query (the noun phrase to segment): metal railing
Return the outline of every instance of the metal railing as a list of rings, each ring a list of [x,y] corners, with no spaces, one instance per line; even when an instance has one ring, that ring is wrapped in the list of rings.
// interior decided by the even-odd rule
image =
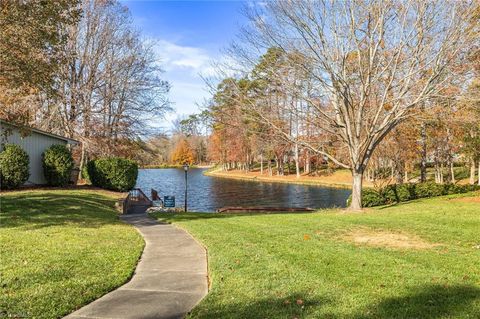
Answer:
[[[144,194],[142,190],[138,188],[135,188],[130,191],[129,192],[127,196],[123,202],[122,213],[127,215],[130,211],[134,210],[135,206],[140,207],[150,207],[153,205],[152,200],[151,200]]]

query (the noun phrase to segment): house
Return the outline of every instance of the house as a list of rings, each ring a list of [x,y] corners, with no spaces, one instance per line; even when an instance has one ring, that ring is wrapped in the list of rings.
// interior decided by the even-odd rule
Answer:
[[[46,183],[43,172],[42,159],[43,152],[51,146],[55,144],[60,144],[73,146],[79,144],[79,142],[75,140],[29,127],[24,127],[13,124],[0,119],[0,151],[3,150],[3,144],[15,144],[20,146],[29,156],[30,163],[29,168],[30,172],[30,176],[26,184],[32,185],[41,185]]]

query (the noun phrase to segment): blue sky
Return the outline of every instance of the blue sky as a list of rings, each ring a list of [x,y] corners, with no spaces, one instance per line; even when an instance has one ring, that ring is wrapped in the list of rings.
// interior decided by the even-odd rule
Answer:
[[[199,111],[196,103],[202,103],[205,98],[209,97],[206,86],[200,76],[212,74],[211,60],[222,59],[222,49],[228,46],[238,32],[240,27],[245,23],[245,19],[242,15],[241,11],[245,3],[240,1],[132,1],[121,1],[130,9],[134,23],[141,31],[144,36],[154,39],[157,43],[157,51],[165,71],[164,78],[170,82],[172,86],[169,97],[172,102],[176,112],[167,116],[167,123],[158,126],[170,127],[170,122],[178,115],[195,113]]]

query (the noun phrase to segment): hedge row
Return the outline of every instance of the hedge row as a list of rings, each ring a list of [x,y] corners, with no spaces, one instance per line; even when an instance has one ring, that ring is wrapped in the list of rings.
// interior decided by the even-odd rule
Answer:
[[[27,182],[29,175],[29,156],[20,146],[13,144],[5,144],[3,150],[0,154],[0,189],[13,189],[18,188]],[[42,161],[44,176],[48,185],[55,186],[63,186],[69,183],[74,163],[71,153],[65,145],[53,145],[42,154]]]
[[[427,182],[425,183],[414,183],[389,185],[378,190],[366,188],[362,192],[362,207],[370,207],[390,204],[412,200],[420,198],[424,198],[440,196],[444,195],[465,193],[471,191],[480,190],[480,185],[438,184],[431,182]],[[351,195],[346,203],[349,205],[351,201]]]
[[[138,166],[134,161],[116,157],[102,158],[91,161],[86,165],[86,169],[82,171],[82,176],[88,180],[95,186],[116,191],[127,191],[131,189],[135,186],[138,173]],[[0,154],[0,189],[14,189],[19,187],[25,183],[29,177],[29,156],[20,146],[12,144],[5,144],[3,150]],[[42,154],[42,162],[44,174],[47,184],[53,186],[63,186],[69,183],[74,163],[71,153],[65,145],[53,145]]]
[[[126,191],[130,190],[135,186],[138,173],[138,166],[136,162],[126,159],[115,157],[110,157],[108,158],[102,158],[90,161],[87,164],[87,177],[83,171],[82,173],[83,177],[89,179],[92,185],[99,187],[116,191]]]

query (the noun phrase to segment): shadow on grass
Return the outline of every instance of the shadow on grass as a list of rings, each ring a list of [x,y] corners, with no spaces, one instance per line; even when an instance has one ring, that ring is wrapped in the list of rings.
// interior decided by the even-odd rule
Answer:
[[[261,212],[243,213],[208,213],[198,212],[176,213],[153,213],[148,215],[151,217],[157,219],[161,221],[169,223],[177,221],[190,221],[206,219],[219,219],[245,217],[250,217],[270,215],[274,216],[277,215],[281,215],[298,216],[316,214],[322,213],[322,211],[327,210],[336,209],[335,207],[330,209],[320,209],[316,211],[308,212],[269,212],[265,213]]]
[[[435,285],[429,285],[413,288],[409,294],[405,296],[387,298],[376,304],[368,306],[366,311],[362,314],[353,315],[352,318],[361,319],[386,318],[412,318],[433,319],[450,317],[453,318],[465,318],[475,314],[475,310],[471,308],[471,304],[480,302],[480,288],[469,285],[457,285],[453,286]]]
[[[272,298],[263,298],[252,301],[240,301],[224,303],[217,305],[210,305],[207,307],[199,307],[194,313],[193,317],[200,319],[223,318],[239,318],[237,319],[254,318],[308,318],[313,309],[322,307],[332,301],[329,297],[305,298],[303,293],[293,293],[286,297]]]
[[[386,298],[378,303],[367,306],[363,312],[346,315],[342,311],[342,306],[336,307],[332,298],[324,296],[307,298],[301,293],[291,294],[287,297],[277,298],[260,298],[250,302],[245,300],[241,301],[225,299],[220,303],[209,303],[208,298],[197,308],[193,312],[193,317],[202,319],[217,318],[236,318],[240,319],[249,318],[339,318],[372,319],[376,318],[403,319],[421,318],[426,319],[453,318],[475,318],[476,312],[471,306],[480,300],[480,289],[474,286],[462,285],[447,287],[440,285],[416,286],[406,296]],[[330,309],[322,311],[326,305]],[[301,304],[297,304],[297,300],[301,300]],[[335,310],[332,314],[331,309],[339,309]],[[356,305],[350,305],[353,309]]]
[[[427,203],[432,200],[443,200],[446,202],[451,201],[449,200],[465,197],[474,197],[479,195],[480,194],[476,191],[472,191],[470,192],[453,194],[449,194],[438,196],[419,198],[414,199],[412,200],[400,202],[400,201],[389,204],[387,204],[382,206],[372,207],[378,210],[382,210],[398,206],[406,206],[410,205]]]
[[[378,210],[382,210],[394,207],[405,206],[420,204],[422,204],[429,201],[429,200],[436,199],[446,199],[445,197],[451,195],[442,195],[444,196],[439,196],[427,198],[419,198],[407,201],[399,202],[395,202],[381,206],[373,207],[374,208]]]
[[[117,223],[118,217],[114,209],[114,200],[98,194],[92,193],[64,193],[52,191],[42,192],[23,193],[1,197],[1,228],[13,228],[20,227],[28,229],[37,229],[45,227],[69,224],[79,227],[93,228],[108,224]]]

